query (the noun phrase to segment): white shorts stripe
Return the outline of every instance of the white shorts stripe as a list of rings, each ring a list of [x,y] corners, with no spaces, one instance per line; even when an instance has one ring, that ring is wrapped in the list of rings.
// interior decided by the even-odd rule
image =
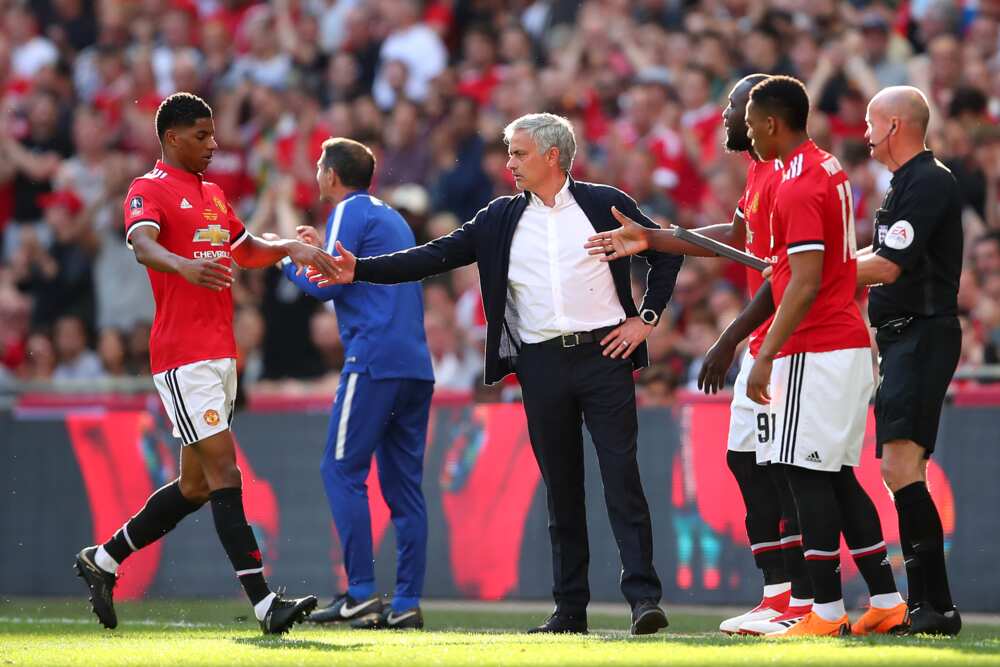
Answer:
[[[337,439],[335,453],[335,460],[342,460],[344,453],[349,417],[358,375],[358,373],[350,373],[344,396],[344,403],[341,409],[340,419],[338,425]]]
[[[766,549],[770,548],[779,547],[781,543],[778,541],[773,541],[771,542],[767,542],[751,544],[751,551],[755,552],[762,549]]]
[[[138,549],[133,542],[130,537],[127,530],[127,523],[121,527],[123,535],[127,543],[133,552],[138,551]]]
[[[849,553],[853,556],[861,554],[883,550],[886,548],[886,544],[883,540],[873,545],[867,547],[856,549],[851,549]]]
[[[246,575],[262,573],[265,569],[262,567],[256,568],[236,571],[236,576],[241,577]]]
[[[794,535],[788,536],[781,538],[780,543],[783,545],[788,543],[797,542],[801,542],[802,538],[802,534],[797,534],[799,535]]]
[[[181,433],[183,443],[189,445],[198,441],[197,433],[190,418],[187,413],[177,378],[177,368],[166,371],[165,380],[172,393],[175,411],[178,427]]]

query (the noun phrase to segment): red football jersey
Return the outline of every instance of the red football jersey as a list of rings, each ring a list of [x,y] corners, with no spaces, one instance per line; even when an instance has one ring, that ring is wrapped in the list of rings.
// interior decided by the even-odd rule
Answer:
[[[246,239],[246,231],[218,185],[205,181],[201,176],[158,162],[153,170],[132,182],[124,202],[124,214],[127,244],[133,231],[144,225],[159,229],[158,242],[172,253],[188,259],[221,259],[224,265],[231,265],[230,251]],[[191,284],[178,274],[148,269],[156,307],[150,339],[151,370],[154,374],[198,361],[237,357],[233,328],[233,298],[230,290],[217,291]]]
[[[766,259],[771,256],[771,242],[770,219],[775,190],[780,182],[782,173],[780,160],[766,161],[750,160],[747,173],[745,190],[738,203],[736,215],[744,220],[746,229],[746,238],[745,251],[759,258]],[[756,355],[773,318],[767,320],[751,334],[749,344],[750,354]],[[765,282],[759,271],[747,267],[747,281],[751,299]]]
[[[773,274],[771,278],[775,304],[780,304],[791,277],[788,255],[818,249],[824,252],[820,290],[808,312],[781,350],[778,356],[807,352],[817,352],[870,347],[870,340],[867,328],[854,298],[856,287],[856,243],[851,188],[846,175],[837,159],[819,148],[811,141],[806,141],[790,156],[776,191],[771,220]]]

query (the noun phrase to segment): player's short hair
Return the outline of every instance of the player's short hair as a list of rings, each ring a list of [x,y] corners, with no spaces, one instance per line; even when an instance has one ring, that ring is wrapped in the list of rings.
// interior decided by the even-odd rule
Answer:
[[[746,76],[741,79],[741,82],[744,82],[752,87],[768,79],[771,75],[766,74],[762,73],[754,73]]]
[[[157,110],[155,118],[155,124],[158,137],[162,141],[167,130],[176,127],[190,127],[198,120],[202,118],[211,118],[213,114],[212,110],[206,101],[194,94],[185,92],[179,92],[171,95],[162,102]]]
[[[809,109],[809,99],[804,84],[799,80],[789,76],[779,75],[770,77],[755,85],[750,92],[750,100],[769,114],[779,117],[794,131],[806,131]]]
[[[508,146],[514,133],[522,130],[528,133],[536,144],[539,153],[543,154],[554,147],[559,149],[559,167],[563,170],[568,172],[572,166],[576,151],[576,144],[573,126],[567,118],[549,113],[535,113],[522,116],[509,123],[503,130],[503,140]]]
[[[323,143],[320,164],[326,169],[331,169],[336,173],[338,178],[345,186],[362,189],[368,189],[371,185],[376,163],[374,155],[368,147],[362,143],[346,138],[339,137],[326,139]]]

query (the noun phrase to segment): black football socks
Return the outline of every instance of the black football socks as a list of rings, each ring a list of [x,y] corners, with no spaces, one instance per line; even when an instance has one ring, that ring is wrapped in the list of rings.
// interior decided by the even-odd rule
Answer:
[[[264,577],[262,557],[255,537],[246,519],[242,496],[242,489],[237,487],[216,489],[209,494],[215,526],[220,540],[229,558],[239,580],[247,596],[255,606],[271,594]]]
[[[117,572],[117,567],[132,553],[156,541],[176,527],[181,520],[201,507],[201,503],[194,503],[184,497],[180,490],[179,481],[175,480],[159,489],[150,496],[141,510],[127,521],[109,540],[99,547],[95,559],[99,567],[113,573]]]
[[[901,530],[901,537],[904,533],[918,563],[917,570],[921,576],[924,596],[936,611],[943,613],[954,608],[949,586],[945,562],[943,529],[939,514],[926,486],[926,482],[915,482],[895,492],[895,502],[899,516],[900,525],[905,526],[905,530]],[[907,572],[911,587],[913,583],[908,565]],[[919,591],[919,583],[915,588]]]

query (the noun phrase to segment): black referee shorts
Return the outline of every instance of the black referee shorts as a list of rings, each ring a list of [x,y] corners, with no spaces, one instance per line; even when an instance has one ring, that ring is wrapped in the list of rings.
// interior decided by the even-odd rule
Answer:
[[[897,331],[889,327],[879,327],[876,336],[879,353],[880,381],[875,400],[877,457],[881,459],[883,443],[899,439],[912,440],[925,449],[925,459],[934,451],[943,401],[957,365],[961,349],[961,330],[957,317],[937,317],[923,319],[915,318],[905,327]]]

